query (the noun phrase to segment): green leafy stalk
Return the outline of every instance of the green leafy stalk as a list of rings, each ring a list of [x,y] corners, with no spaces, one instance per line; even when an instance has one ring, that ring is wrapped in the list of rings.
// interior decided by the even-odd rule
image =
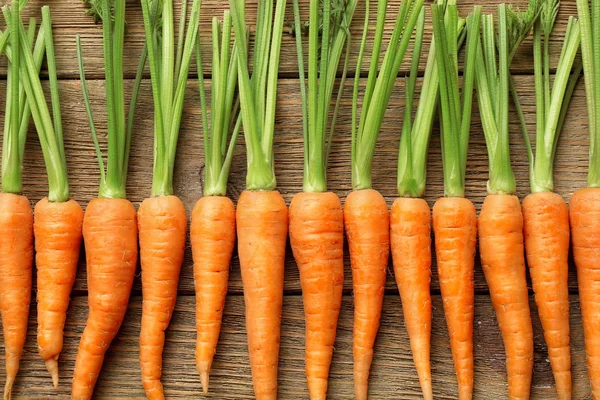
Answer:
[[[199,42],[196,47],[196,57],[200,90],[205,154],[204,191],[204,196],[226,196],[227,183],[234,150],[241,125],[241,117],[236,117],[235,94],[238,77],[238,41],[234,41],[233,48],[230,47],[232,28],[232,19],[229,11],[224,11],[222,24],[215,16],[213,20],[213,39],[212,94],[211,123],[209,128],[207,113],[206,94],[204,85],[202,61]],[[237,119],[232,134],[232,122]]]
[[[106,102],[108,126],[108,155],[105,169],[93,120],[86,84],[80,38],[77,38],[78,59],[84,99],[101,172],[99,196],[103,198],[126,198],[126,182],[128,166],[128,160],[135,104],[142,74],[138,72],[127,119],[125,118],[123,72],[123,47],[125,27],[125,0],[87,0],[91,7],[88,12],[97,21],[102,21],[105,73]],[[142,55],[141,65],[146,62],[146,51]]]
[[[457,8],[455,2],[450,2],[444,11],[444,6],[439,4],[432,5],[432,17],[435,39],[436,57],[439,74],[439,94],[441,114],[441,130],[442,152],[444,175],[444,195],[451,197],[464,197],[464,191],[467,155],[471,120],[473,90],[475,73],[475,59],[477,48],[479,44],[479,36],[481,16],[481,7],[477,6],[467,20],[467,49],[463,82],[462,99],[458,81],[458,48],[459,30]]]
[[[248,190],[273,190],[276,186],[274,167],[273,140],[274,139],[277,84],[281,42],[285,12],[286,0],[277,0],[273,18],[273,2],[267,1],[259,2],[257,23],[254,46],[253,72],[251,77],[249,72],[248,59],[249,46],[246,35],[245,6],[245,0],[230,0],[230,6],[238,44],[238,79],[242,118],[247,149],[248,168],[246,184]]]
[[[164,0],[160,6],[156,0],[142,0],[142,8],[152,83],[155,110],[154,119],[155,123],[154,132],[154,167],[152,191],[152,196],[167,196],[173,194],[173,176],[176,152],[184,100],[190,65],[197,38],[200,7],[200,0],[193,0],[187,34],[182,34],[180,40],[185,36],[185,42],[182,46],[182,50],[175,52],[175,38],[173,4],[173,0]],[[180,25],[185,26],[187,8],[183,8],[181,15]]]
[[[306,89],[303,53],[298,6],[298,0],[294,0],[296,35],[303,111],[304,153],[304,192],[325,192],[327,188],[327,160],[336,117],[343,85],[340,85],[331,125],[331,134],[327,135],[329,111],[336,75],[343,51],[349,38],[349,28],[358,0],[337,0],[330,2],[322,2],[318,0],[310,0],[310,7],[308,61],[308,95]],[[347,71],[347,56],[344,65],[344,71]]]
[[[353,190],[360,190],[372,188],[371,174],[373,157],[378,136],[397,75],[422,9],[424,0],[402,0],[398,13],[392,36],[389,43],[380,69],[378,69],[387,5],[387,1],[381,0],[378,4],[378,16],[373,49],[366,90],[364,95],[358,129],[353,126],[352,137],[352,182]],[[366,21],[356,71],[353,101],[353,117],[357,116],[359,78],[368,30]],[[353,118],[353,125],[356,125],[356,119]]]

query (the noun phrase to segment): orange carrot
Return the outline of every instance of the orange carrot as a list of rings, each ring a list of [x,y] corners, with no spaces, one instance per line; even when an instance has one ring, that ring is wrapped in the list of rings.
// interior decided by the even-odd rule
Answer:
[[[239,199],[236,215],[238,242],[238,250],[243,283],[246,312],[246,325],[251,366],[255,392],[258,400],[277,400],[277,381],[281,318],[283,298],[283,287],[285,252],[288,228],[288,210],[281,194],[276,191],[244,191]]]
[[[574,259],[577,269],[579,293],[584,332],[588,371],[594,400],[600,398],[600,332],[597,328],[600,323],[600,282],[597,278],[600,273],[597,256],[600,251],[600,188],[586,188],[577,190],[570,199],[570,220]]]
[[[196,362],[204,392],[208,392],[209,376],[218,341],[221,325],[228,284],[229,268],[236,237],[235,222],[236,217],[234,204],[229,198],[222,196],[205,196],[198,201],[193,210],[191,224],[191,242],[194,264],[194,277],[196,297],[196,327],[197,331],[196,348]]]
[[[34,217],[34,226],[37,274],[38,344],[38,351],[52,377],[54,386],[58,386],[58,359],[63,347],[63,331],[72,287],[75,280],[80,251],[82,236],[82,226],[84,214],[80,205],[74,200],[63,202],[50,202],[47,197],[36,203]]]
[[[529,399],[533,367],[533,333],[530,313],[524,254],[523,225],[523,216],[519,199],[513,195],[487,195],[483,204],[478,221],[480,255],[483,269],[490,291],[492,301],[502,335],[506,352],[509,399]]]
[[[477,237],[477,221],[475,207],[469,199],[454,197],[440,198],[435,204],[433,210],[433,224],[435,235],[435,244],[441,293],[450,337],[450,343],[458,380],[459,394],[458,399],[468,399],[472,398],[474,369],[473,350],[474,290],[474,260]]]
[[[344,220],[351,258],[353,286],[355,308],[354,313],[353,347],[354,361],[354,377],[355,395],[358,400],[367,400],[369,373],[373,357],[373,348],[379,326],[385,287],[387,266],[389,257],[390,236],[388,208],[384,198],[378,191],[371,189],[352,191],[346,199],[344,210]]]
[[[4,394],[4,398],[10,398],[13,384],[19,369],[19,364],[27,334],[27,327],[30,303],[32,283],[33,241],[33,216],[29,200],[24,196],[0,192],[0,231],[2,235],[0,242],[0,265],[2,269],[0,275],[0,307],[4,335],[6,364],[6,382]]]
[[[142,277],[143,304],[140,337],[140,356],[142,380],[148,399],[164,399],[163,389],[160,380],[162,373],[162,353],[165,341],[165,331],[169,324],[176,303],[180,269],[184,256],[187,228],[187,219],[184,205],[177,196],[162,196],[145,199],[138,211],[138,221]]]
[[[550,192],[539,192],[528,195],[523,202],[524,230],[527,259],[536,301],[543,329],[559,399],[570,399],[572,390],[571,374],[568,276],[568,258],[570,241],[569,232],[569,217],[567,205],[560,195]]]
[[[431,323],[432,318],[430,288],[431,276],[431,209],[425,200],[418,198],[398,198],[394,203],[390,214],[391,234],[391,245],[395,275],[402,303],[403,314],[411,345],[413,357],[425,400],[433,399],[430,365],[430,345]]]
[[[88,205],[85,213],[83,225],[83,235],[86,249],[89,316],[80,342],[76,360],[73,381],[72,400],[86,400],[92,397],[93,390],[101,369],[105,354],[120,328],[126,313],[138,259],[138,234],[135,208],[127,199],[109,199],[99,198],[91,201]]]
[[[312,399],[326,399],[329,372],[335,341],[338,319],[341,306],[344,272],[343,249],[343,214],[340,199],[336,194],[329,192],[307,192],[294,195],[289,212],[291,245],[299,270],[303,296],[306,324],[306,372],[310,397]]]

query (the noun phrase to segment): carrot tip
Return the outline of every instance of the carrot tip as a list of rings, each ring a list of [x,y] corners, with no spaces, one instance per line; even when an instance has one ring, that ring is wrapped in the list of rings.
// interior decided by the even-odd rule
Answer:
[[[201,371],[200,374],[201,385],[203,389],[203,393],[206,394],[208,393],[209,383],[209,375],[208,371]]]
[[[56,359],[50,359],[45,361],[46,367],[52,378],[52,380],[54,388],[58,388],[59,378],[58,367],[58,363]]]
[[[12,395],[12,388],[14,383],[15,377],[13,376],[8,376],[6,379],[6,381],[4,393],[4,400],[10,400]]]

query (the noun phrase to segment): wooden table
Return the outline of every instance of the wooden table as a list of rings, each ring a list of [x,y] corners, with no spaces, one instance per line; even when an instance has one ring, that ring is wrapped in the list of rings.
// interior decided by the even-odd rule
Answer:
[[[65,132],[65,142],[73,197],[84,205],[98,194],[98,170],[81,94],[75,51],[75,33],[81,33],[92,101],[103,149],[106,137],[101,31],[86,15],[80,0],[51,1]],[[390,271],[370,383],[371,399],[420,399],[420,389],[412,361],[397,289]],[[37,353],[35,302],[32,306],[27,342],[14,392],[14,399],[68,398],[77,347],[87,316],[85,264],[81,261],[65,332],[65,347],[60,359],[60,387],[55,390]],[[302,143],[299,86],[294,38],[284,33],[276,125],[276,168],[278,187],[288,202],[302,187]],[[251,399],[253,394],[246,342],[241,279],[238,260],[234,255],[222,332],[211,376],[210,397],[217,399]],[[195,329],[191,252],[188,247],[180,281],[180,294],[165,346],[163,380],[168,398],[202,398],[194,357]],[[475,399],[505,399],[507,392],[504,351],[487,288],[478,259],[476,270],[475,355]],[[141,290],[138,276],[132,295],[130,308],[120,333],[108,352],[96,391],[97,398],[143,398],[138,359],[138,341],[141,307]],[[297,269],[290,252],[287,254],[279,382],[281,399],[308,398],[304,370],[304,329],[302,301]],[[194,67],[191,74],[183,117],[174,190],[183,200],[189,213],[202,192],[203,158],[198,87]],[[587,116],[583,81],[579,81],[558,151],[555,179],[556,190],[568,200],[576,189],[585,186],[588,156]],[[152,102],[150,82],[147,78],[142,84],[133,137],[127,196],[137,205],[150,193],[152,165]],[[396,196],[397,151],[403,104],[403,79],[398,79],[382,129],[374,162],[374,187],[381,191],[390,205]],[[330,399],[353,399],[351,338],[353,309],[349,263],[346,262],[345,292],[330,380]],[[456,383],[436,273],[434,265],[433,292],[432,364],[434,392],[437,399],[456,399]],[[343,198],[350,191],[350,90],[346,90],[341,109],[330,161],[329,187]],[[586,369],[575,269],[570,269],[572,349],[574,399],[591,399]],[[488,169],[487,156],[479,115],[474,112],[467,173],[467,194],[479,209],[485,195]],[[531,301],[535,335],[535,361],[532,399],[555,399],[554,385],[537,311],[532,296]],[[126,98],[130,96],[135,69],[144,39],[139,0],[127,0],[128,32],[125,47]],[[535,116],[531,40],[526,40],[518,51],[513,67],[530,130],[534,132]],[[24,168],[24,193],[35,203],[47,193],[46,177],[42,155],[32,124]],[[521,198],[528,193],[528,170],[524,142],[512,108],[510,123],[513,165]],[[439,136],[436,128],[431,144],[427,198],[431,205],[443,192]],[[205,0],[202,9],[200,40],[205,60],[210,61],[210,20],[214,15],[221,16],[226,0]],[[241,142],[232,165],[229,193],[235,200],[245,187],[245,150]],[[568,16],[576,14],[575,0],[564,0],[550,47],[556,64]],[[475,2],[484,4],[484,12],[494,12],[499,0],[481,1],[465,0],[461,2],[461,14],[465,15]],[[361,0],[352,29],[354,37],[360,36],[365,4]],[[390,34],[399,0],[390,0],[386,39]],[[40,17],[39,8],[43,1],[31,0],[25,14]],[[256,0],[249,0],[248,21],[255,20]],[[301,0],[302,14],[306,20],[308,0]],[[353,40],[352,62],[356,59],[358,40]],[[4,382],[4,358],[0,362],[0,382]],[[424,49],[428,48],[431,29],[428,25]],[[516,4],[526,8],[527,0],[515,0]],[[375,0],[370,24],[375,25]],[[6,62],[4,58],[0,65],[4,77]],[[0,96],[0,110],[4,107],[5,96]],[[0,82],[0,91],[5,92],[5,79]],[[293,21],[290,5],[286,19]],[[363,75],[369,63],[365,60]]]

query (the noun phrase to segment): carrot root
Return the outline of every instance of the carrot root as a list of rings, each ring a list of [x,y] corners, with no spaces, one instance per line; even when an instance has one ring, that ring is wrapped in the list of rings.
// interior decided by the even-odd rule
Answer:
[[[424,400],[433,400],[430,363],[430,341],[432,317],[430,288],[431,274],[431,209],[425,200],[413,198],[399,198],[393,204],[390,216],[391,236],[391,246],[395,276],[401,299],[404,318],[410,341],[413,358],[422,390]]]
[[[142,381],[148,399],[161,400],[165,398],[160,379],[162,375],[162,357],[165,341],[165,332],[168,327],[176,304],[179,276],[184,255],[187,230],[187,218],[184,205],[177,196],[162,196],[145,199],[138,211],[138,222],[142,276],[142,288],[143,302],[140,338],[140,358]]]
[[[433,221],[438,272],[443,303],[458,383],[458,399],[463,400],[472,399],[474,370],[473,349],[474,291],[474,260],[477,237],[477,224],[476,211],[472,202],[468,199],[447,197],[439,199],[435,204],[433,210]]]
[[[10,399],[14,382],[19,369],[19,365],[27,334],[27,327],[31,296],[32,282],[33,247],[33,216],[29,200],[24,196],[4,193],[0,193],[0,231],[2,235],[0,242],[0,306],[5,344],[6,370],[6,381],[4,395],[4,399]]]
[[[529,399],[532,379],[534,350],[532,325],[529,304],[529,296],[526,279],[526,270],[524,256],[523,215],[518,197],[509,195],[490,195],[485,198],[479,217],[478,226],[482,267],[489,287],[492,301],[505,346],[509,397],[511,399]]]
[[[366,400],[368,396],[368,381],[373,355],[373,349],[379,325],[383,302],[390,243],[389,213],[384,197],[378,192],[370,189],[351,192],[347,198],[344,207],[344,220],[351,258],[354,299],[355,306],[354,315],[353,345],[354,365],[354,380],[355,396],[357,400]]]
[[[217,346],[227,292],[230,263],[234,248],[236,235],[235,226],[235,208],[233,203],[228,197],[214,196],[206,196],[197,201],[192,213],[190,235],[194,264],[194,276],[196,299],[196,328],[197,332],[196,347],[196,363],[204,393],[208,393],[209,381],[209,375]]]
[[[570,344],[569,296],[568,287],[568,260],[570,240],[569,231],[569,215],[567,206],[562,197],[557,194],[547,192],[528,195],[523,202],[524,227],[527,258],[536,302],[548,350],[550,362],[555,380],[558,399],[563,400],[570,400],[572,395]]]
[[[257,400],[276,400],[281,318],[283,299],[283,288],[285,253],[288,229],[288,212],[284,199],[278,191],[244,191],[239,199],[236,216],[238,240],[238,250],[243,283],[249,351],[254,387]]]
[[[306,347],[305,352],[307,381],[311,400],[325,400],[327,393],[329,372],[334,348],[338,319],[341,307],[344,272],[343,245],[343,213],[340,199],[335,193],[301,193],[296,195],[291,202],[289,213],[291,246],[300,272],[300,280],[302,288],[306,326]]]
[[[72,400],[90,400],[101,369],[106,351],[118,332],[123,321],[127,309],[138,260],[138,236],[136,212],[132,204],[124,199],[102,199],[93,199],[88,205],[84,216],[83,235],[86,249],[89,316],[79,346],[75,366],[72,389]]]

